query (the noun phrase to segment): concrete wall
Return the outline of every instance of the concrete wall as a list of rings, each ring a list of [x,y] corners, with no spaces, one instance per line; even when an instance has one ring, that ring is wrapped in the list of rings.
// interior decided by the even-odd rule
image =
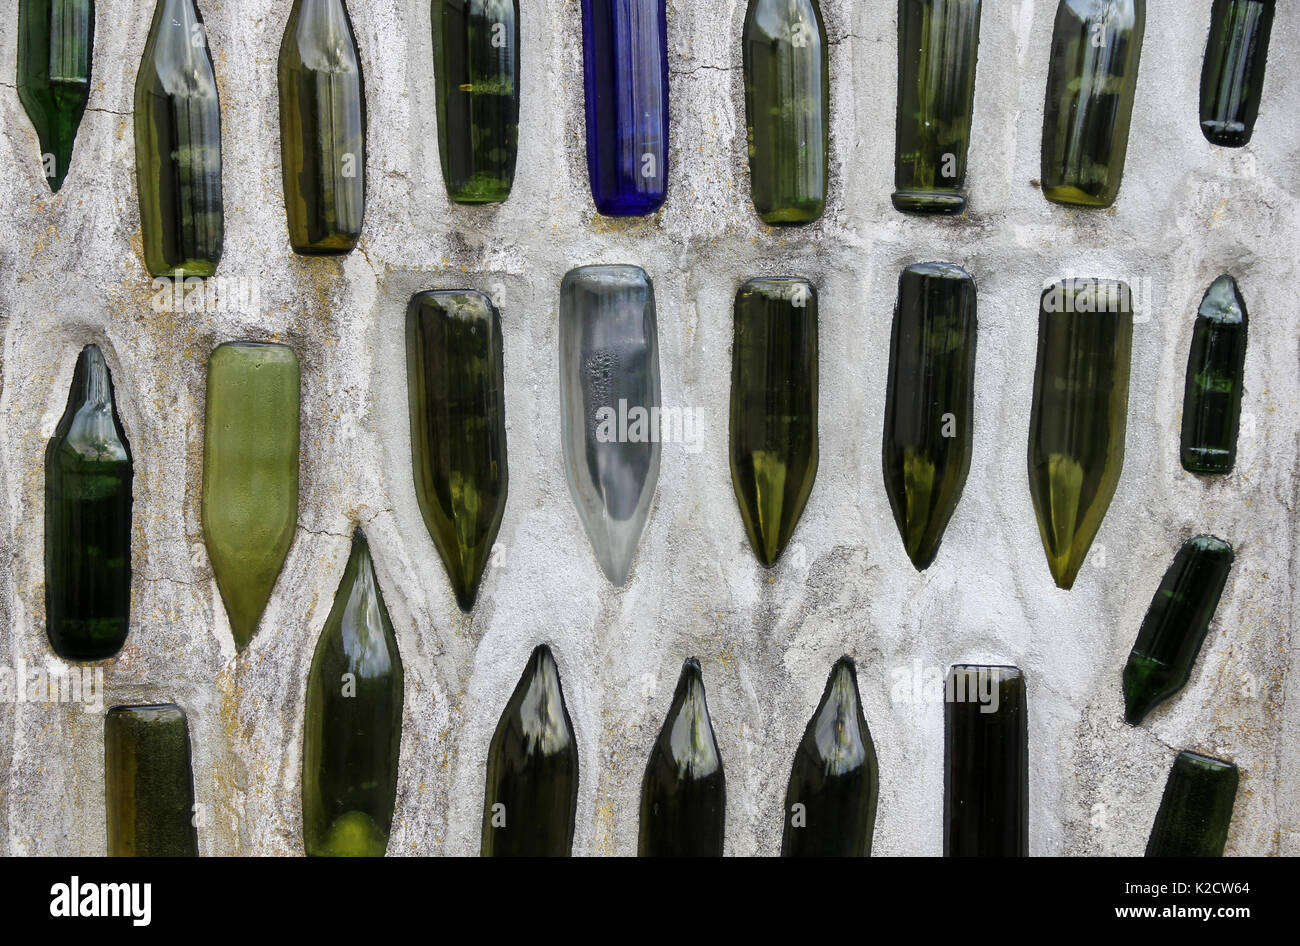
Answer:
[[[1256,142],[1239,152],[1212,148],[1197,130],[1197,94],[1210,0],[1151,0],[1125,185],[1112,212],[1073,212],[1048,204],[1034,186],[1053,2],[985,0],[967,214],[957,221],[908,219],[891,210],[896,5],[822,0],[832,47],[832,192],[817,226],[775,232],[760,225],[749,206],[739,45],[744,3],[670,0],[672,128],[669,201],[649,220],[595,218],[585,172],[578,0],[523,0],[523,98],[518,182],[500,207],[454,208],[444,197],[437,156],[428,5],[424,0],[353,2],[369,107],[369,204],[362,246],[344,260],[294,258],[287,244],[280,180],[275,64],[289,2],[203,1],[222,96],[226,243],[220,274],[257,282],[261,310],[159,314],[141,255],[131,124],[133,80],[152,11],[152,0],[99,0],[92,97],[64,190],[52,198],[40,176],[36,140],[14,90],[17,0],[0,1],[0,317],[4,331],[0,449],[0,666],[53,664],[43,619],[43,449],[63,409],[77,351],[92,340],[105,349],[136,462],[133,621],[126,649],[106,665],[107,703],[176,700],[190,715],[204,854],[300,854],[299,772],[306,672],[359,520],[369,534],[407,671],[402,766],[391,854],[475,854],[488,739],[533,645],[553,645],[582,754],[576,852],[635,853],[640,778],[684,656],[701,658],[728,782],[727,852],[775,854],[789,763],[835,657],[853,654],[880,763],[879,855],[941,853],[942,706],[894,699],[899,675],[964,661],[1018,663],[1029,677],[1032,854],[1141,854],[1174,752],[1189,747],[1235,759],[1243,774],[1228,851],[1238,854],[1300,853],[1300,675],[1293,641],[1300,343],[1296,325],[1300,127],[1300,11],[1280,3]],[[701,451],[666,445],[655,506],[628,586],[616,591],[603,579],[566,490],[558,431],[557,287],[567,268],[595,262],[636,262],[656,280],[665,404],[694,408],[702,417]],[[505,560],[489,572],[472,618],[460,614],[417,508],[410,472],[402,320],[411,293],[433,287],[485,289],[504,315],[511,492],[500,536]],[[1125,472],[1092,554],[1072,593],[1054,588],[1037,534],[1025,471],[1038,294],[1044,282],[1069,275],[1124,278],[1139,288]],[[206,356],[216,343],[245,337],[291,343],[302,360],[302,492],[298,533],[258,636],[237,658],[201,537],[199,495]],[[934,566],[918,575],[904,555],[882,486],[880,451],[889,325],[899,269],[929,258],[958,262],[978,279],[980,321],[974,459],[963,499]],[[788,556],[771,574],[758,567],[743,534],[726,461],[732,294],[744,278],[777,272],[808,276],[821,291],[821,463],[817,482]],[[0,703],[0,854],[103,853],[102,714],[67,705]],[[1182,539],[1207,530],[1233,542],[1238,560],[1190,685],[1137,730],[1122,723],[1119,673],[1156,586]],[[1204,481],[1182,472],[1177,454],[1183,382],[1193,316],[1203,290],[1224,270],[1238,278],[1252,317],[1240,462],[1231,477]]]

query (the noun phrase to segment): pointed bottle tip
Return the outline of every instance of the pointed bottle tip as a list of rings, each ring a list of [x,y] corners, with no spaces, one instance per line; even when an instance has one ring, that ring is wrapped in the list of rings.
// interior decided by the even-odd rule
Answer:
[[[702,677],[701,665],[697,657],[693,656],[688,656],[683,663],[683,674],[691,673],[693,676]]]

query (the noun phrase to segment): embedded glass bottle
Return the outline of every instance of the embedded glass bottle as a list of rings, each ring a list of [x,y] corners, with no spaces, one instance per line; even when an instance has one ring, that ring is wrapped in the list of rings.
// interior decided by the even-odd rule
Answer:
[[[395,636],[364,534],[358,528],[354,534],[351,554],[314,653],[307,684],[302,779],[304,847],[309,856],[382,856],[386,850],[395,806],[403,710],[403,670]]]
[[[824,211],[827,194],[829,146],[829,105],[828,40],[817,0],[750,0],[743,30],[742,43],[748,150],[753,204],[760,218],[769,225],[798,225],[816,221]]]
[[[1235,465],[1243,391],[1249,313],[1232,276],[1224,275],[1214,282],[1203,298],[1194,325],[1185,382],[1180,451],[1181,464],[1189,472],[1208,475],[1230,473]]]
[[[109,371],[99,346],[89,345],[79,355],[65,412],[47,446],[45,476],[45,589],[47,632],[54,652],[64,659],[90,661],[106,659],[120,651],[128,632],[130,606],[133,463],[129,444],[117,413]]]
[[[961,214],[967,205],[964,190],[972,118],[980,19],[980,0],[899,0],[899,78],[896,132],[896,170],[892,203],[898,211],[935,214]]]
[[[364,86],[358,49],[344,0],[293,0],[278,59],[278,75],[283,187],[290,240],[294,252],[307,255],[348,254],[356,245],[362,229],[365,207],[366,120]]]
[[[19,98],[36,131],[40,146],[43,174],[52,192],[59,191],[68,173],[75,140],[89,98],[92,70],[95,11],[94,0],[18,0],[18,42],[17,87]]]
[[[1202,72],[1200,94],[1200,125],[1205,138],[1213,144],[1233,148],[1246,146],[1251,139],[1258,114],[1265,75],[1265,68],[1275,6],[1274,0],[1214,0],[1211,12],[1211,23]]]
[[[212,276],[222,255],[224,235],[222,192],[221,122],[218,89],[201,16],[193,0],[159,0],[136,79],[134,102],[136,169],[144,258],[152,277]]]
[[[1056,13],[1046,94],[1041,152],[1041,185],[1046,199],[1062,204],[1101,208],[1110,207],[1118,196],[1125,162],[1145,24],[1145,0],[1061,0]]]
[[[439,146],[444,183],[451,201],[472,204],[504,201],[511,191],[516,165],[520,95],[520,20],[518,0],[432,0],[431,8]]]
[[[198,855],[197,821],[199,813],[195,804],[189,731],[185,713],[175,704],[112,707],[104,717],[104,776],[108,857],[190,857]]]

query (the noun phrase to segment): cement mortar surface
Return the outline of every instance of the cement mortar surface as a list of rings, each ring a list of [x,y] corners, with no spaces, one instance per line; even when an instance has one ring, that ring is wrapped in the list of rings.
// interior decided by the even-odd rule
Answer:
[[[52,197],[41,177],[37,141],[14,88],[17,0],[0,4],[0,325],[4,336],[0,425],[0,666],[56,667],[44,629],[43,451],[64,407],[77,351],[91,341],[105,348],[136,464],[131,637],[106,668],[106,705],[175,700],[189,713],[203,854],[301,854],[300,773],[305,677],[345,562],[354,523],[368,532],[407,674],[401,772],[390,854],[477,853],[487,745],[502,709],[536,643],[552,644],[580,747],[576,854],[635,854],[641,775],[685,656],[700,657],[727,778],[727,853],[776,854],[791,758],[837,656],[853,655],[881,772],[876,854],[942,853],[943,716],[941,704],[913,699],[911,680],[958,662],[1017,663],[1029,680],[1031,854],[1142,854],[1174,753],[1186,747],[1236,760],[1243,773],[1228,849],[1231,854],[1300,854],[1300,664],[1291,635],[1296,603],[1300,222],[1300,9],[1279,4],[1256,138],[1245,150],[1212,148],[1197,130],[1198,90],[1210,0],[1150,0],[1125,183],[1113,211],[1073,211],[1047,203],[1035,185],[1054,2],[989,0],[984,5],[966,217],[950,221],[909,218],[892,211],[897,5],[823,0],[832,76],[831,197],[818,225],[785,231],[763,227],[750,206],[739,43],[745,3],[669,1],[671,131],[668,203],[648,220],[595,217],[585,167],[579,0],[522,0],[522,106],[518,180],[504,205],[469,208],[447,202],[438,162],[428,2],[395,0],[350,4],[366,76],[368,209],[361,247],[344,259],[295,258],[287,243],[280,174],[275,65],[289,2],[202,1],[221,92],[226,239],[219,275],[257,287],[260,309],[160,313],[141,253],[131,113],[134,78],[152,13],[151,0],[99,0],[92,95],[63,191]],[[698,444],[665,444],[656,501],[626,588],[608,585],[586,540],[563,477],[558,406],[557,289],[567,269],[587,263],[638,263],[655,280],[664,403],[697,412]],[[480,288],[504,317],[510,488],[497,556],[472,617],[460,613],[417,507],[410,469],[403,326],[406,299],[426,288]],[[1026,451],[1039,293],[1045,283],[1070,275],[1126,279],[1138,296],[1125,466],[1119,490],[1073,592],[1054,588],[1027,490]],[[199,500],[206,359],[215,344],[239,338],[290,343],[303,364],[300,527],[258,635],[237,656],[201,536]],[[883,488],[880,457],[889,331],[899,269],[929,259],[966,267],[980,285],[975,452],[966,490],[934,566],[918,574],[905,556]],[[732,298],[743,279],[779,273],[809,277],[820,293],[820,469],[793,545],[773,572],[758,566],[743,531],[727,468]],[[102,713],[67,704],[0,702],[0,854],[104,853]],[[1123,724],[1119,674],[1153,593],[1181,541],[1207,531],[1233,543],[1237,564],[1188,687],[1137,728]],[[1251,316],[1241,457],[1232,476],[1198,479],[1180,469],[1178,447],[1184,375],[1194,313],[1204,290],[1223,271],[1237,277]]]

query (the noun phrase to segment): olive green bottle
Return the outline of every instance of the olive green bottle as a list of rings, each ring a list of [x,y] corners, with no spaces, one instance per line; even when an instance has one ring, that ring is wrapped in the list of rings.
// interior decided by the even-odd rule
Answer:
[[[700,664],[693,656],[685,661],[667,717],[653,748],[642,782],[638,855],[643,856],[722,856],[725,819],[725,781],[722,763],[708,710]]]
[[[499,721],[489,746],[482,826],[481,852],[482,856],[570,856],[575,829],[579,766],[576,740],[564,701],[558,670],[549,647],[537,646]]]
[[[1028,740],[1026,688],[1023,673],[1016,667],[958,665],[950,668],[945,693],[944,856],[1003,857],[1028,856]]]
[[[906,552],[918,571],[929,567],[936,555],[947,525],[961,497],[970,466],[973,444],[974,384],[977,326],[975,281],[967,272],[950,263],[925,263],[907,267],[901,275],[891,337],[882,453],[885,487]]]
[[[964,188],[972,118],[981,6],[980,0],[899,0],[899,77],[896,131],[896,172],[892,203],[898,211],[935,214],[960,214],[966,207]]]
[[[1225,586],[1234,558],[1232,547],[1216,537],[1203,535],[1184,542],[1164,577],[1145,616],[1123,673],[1126,722],[1138,725],[1152,709],[1181,690],[1188,680]]]
[[[138,706],[114,706],[106,713],[104,724],[104,773],[108,855],[116,857],[189,857],[198,855],[197,814],[194,797],[190,742],[186,716],[177,705],[165,704]]]
[[[431,12],[439,145],[444,182],[451,201],[470,204],[504,201],[510,194],[516,166],[519,107],[520,44],[518,0],[431,0]]]
[[[1243,388],[1249,313],[1232,276],[1223,275],[1214,282],[1203,298],[1195,321],[1186,375],[1181,433],[1180,459],[1185,470],[1200,474],[1226,474],[1232,471],[1236,459]]]
[[[241,651],[253,637],[293,538],[297,519],[299,474],[299,367],[295,353],[284,345],[237,341],[217,346],[209,360],[204,442],[201,512],[203,531],[216,582],[226,606],[236,647]]]
[[[355,530],[351,554],[315,650],[307,682],[302,777],[303,832],[306,854],[316,856],[382,856],[386,850],[395,806],[403,709],[403,670],[395,636],[364,534]]]
[[[1184,750],[1175,758],[1145,852],[1147,857],[1221,857],[1225,846],[1231,822],[1240,773],[1234,763]]]
[[[75,140],[89,97],[93,55],[95,9],[93,0],[18,0],[18,43],[17,88],[19,98],[36,131],[41,150],[44,175],[52,192],[59,191],[68,172]]]
[[[364,89],[359,53],[344,0],[294,0],[280,49],[278,71],[283,186],[290,239],[294,252],[310,255],[346,254],[355,247],[362,228],[365,209],[366,119]]]
[[[874,746],[861,707],[853,659],[845,656],[834,665],[822,697],[798,747],[787,788],[781,856],[870,856],[878,801],[878,767]]]
[[[818,467],[818,373],[817,296],[815,288],[803,278],[756,278],[742,285],[735,299],[732,383],[730,398],[730,464],[732,480],[747,535],[762,565],[770,568],[776,563],[792,536],[812,489]]]
[[[136,79],[134,102],[136,169],[145,264],[155,278],[177,275],[208,277],[215,272],[223,247],[221,128],[218,89],[201,16],[192,0],[159,0]]]
[[[823,214],[827,193],[829,142],[829,111],[828,42],[817,0],[749,0],[742,41],[748,148],[753,203],[760,218],[769,225],[797,225],[816,221]]]
[[[1145,22],[1145,0],[1060,0],[1055,21],[1045,103],[1041,157],[1041,182],[1044,195],[1055,203],[1090,207],[1111,207],[1119,192],[1126,156]]]
[[[408,305],[406,321],[407,375],[412,457],[416,495],[426,525],[442,559],[461,609],[471,611],[501,523],[507,498],[508,479],[502,332],[498,311],[487,296],[475,291],[430,291],[416,294]]]
[[[1214,0],[1200,86],[1200,126],[1208,142],[1225,147],[1242,147],[1250,142],[1258,114],[1265,75],[1265,68],[1275,6],[1274,0]]]
[[[45,478],[45,589],[47,632],[54,652],[64,659],[90,661],[106,659],[120,651],[128,632],[130,606],[133,463],[129,445],[117,413],[109,371],[98,345],[87,345],[78,357],[66,410],[47,447]]]
[[[1042,539],[1055,583],[1065,591],[1071,588],[1105,516],[1119,480],[1123,466],[1133,325],[1132,299],[1128,286],[1120,282],[1073,278],[1047,288],[1041,300],[1028,459],[1030,489]]]

